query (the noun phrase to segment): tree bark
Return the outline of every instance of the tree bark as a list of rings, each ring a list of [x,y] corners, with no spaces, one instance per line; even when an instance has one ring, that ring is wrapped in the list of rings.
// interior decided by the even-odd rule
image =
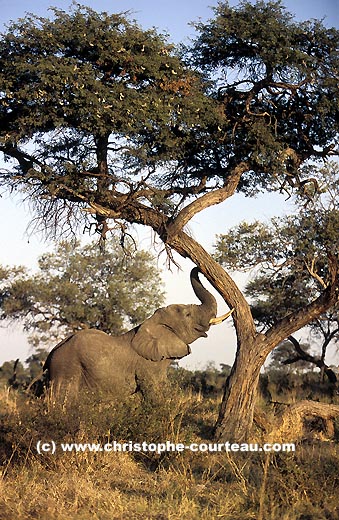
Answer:
[[[264,361],[258,350],[258,345],[261,341],[261,336],[254,338],[248,338],[248,340],[238,344],[236,358],[230,374],[227,380],[217,422],[215,426],[214,436],[218,441],[227,442],[240,442],[248,440],[252,427],[260,370]]]

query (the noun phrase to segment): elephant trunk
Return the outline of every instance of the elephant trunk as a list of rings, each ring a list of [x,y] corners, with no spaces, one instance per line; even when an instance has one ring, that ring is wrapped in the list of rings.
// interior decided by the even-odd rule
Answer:
[[[200,270],[196,267],[192,269],[190,277],[191,279],[191,283],[193,290],[195,294],[201,302],[203,309],[206,314],[210,314],[211,318],[216,316],[217,312],[217,303],[214,297],[201,283],[198,276],[199,271]]]

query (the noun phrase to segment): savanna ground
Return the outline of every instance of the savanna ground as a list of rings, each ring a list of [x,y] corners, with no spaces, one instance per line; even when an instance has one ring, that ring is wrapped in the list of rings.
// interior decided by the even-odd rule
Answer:
[[[221,395],[218,388],[206,395],[179,386],[177,380],[162,407],[140,407],[137,403],[95,404],[83,401],[71,410],[56,406],[47,399],[33,399],[22,392],[2,386],[0,392],[0,519],[5,520],[51,519],[55,520],[78,519],[85,520],[151,519],[302,520],[334,520],[339,518],[339,421],[335,422],[330,438],[322,432],[323,426],[316,421],[308,424],[294,453],[212,453],[190,452],[157,454],[153,453],[62,453],[38,455],[36,448],[37,440],[61,442],[96,442],[129,441],[200,443],[212,442],[211,434],[218,412]],[[298,397],[306,398],[312,390],[314,398],[329,402],[329,398],[324,394],[314,395],[314,381],[293,382],[286,385],[270,384],[271,404],[258,396],[258,407],[263,413],[270,414],[274,406],[284,406]],[[338,403],[338,395],[331,400]]]

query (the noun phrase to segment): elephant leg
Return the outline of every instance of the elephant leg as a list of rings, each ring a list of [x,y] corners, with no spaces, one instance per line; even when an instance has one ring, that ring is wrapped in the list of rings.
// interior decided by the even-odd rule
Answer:
[[[168,363],[167,360],[163,368],[160,363],[154,363],[156,366],[154,371],[153,365],[150,369],[148,366],[142,368],[142,370],[138,370],[136,374],[136,381],[139,389],[144,399],[149,403],[154,405],[158,405],[162,403],[164,399],[168,383],[167,380],[167,369]]]

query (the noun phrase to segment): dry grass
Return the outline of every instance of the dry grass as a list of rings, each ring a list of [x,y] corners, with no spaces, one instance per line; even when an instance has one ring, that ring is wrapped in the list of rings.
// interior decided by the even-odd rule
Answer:
[[[322,520],[339,518],[339,499],[337,495],[339,480],[339,443],[315,441],[299,445],[295,454],[232,453],[169,453],[165,455],[121,453],[63,453],[38,455],[34,446],[38,439],[75,442],[136,439],[137,435],[150,442],[167,439],[173,442],[209,442],[208,434],[217,414],[217,404],[215,400],[188,395],[172,397],[166,409],[141,412],[138,408],[93,406],[85,405],[74,414],[52,407],[46,410],[46,402],[32,401],[9,390],[0,390],[0,459],[2,475],[0,479],[0,519],[5,520],[49,519],[54,520],[116,520],[120,519],[207,520],[219,519],[232,520]]]

